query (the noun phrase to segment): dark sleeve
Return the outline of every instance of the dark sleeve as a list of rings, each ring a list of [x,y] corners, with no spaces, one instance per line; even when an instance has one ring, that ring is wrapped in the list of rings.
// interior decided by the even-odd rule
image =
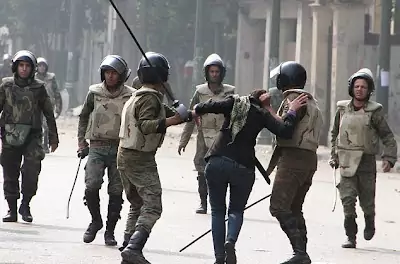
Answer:
[[[94,108],[94,95],[93,93],[89,91],[87,95],[80,114],[79,116],[78,127],[78,135],[77,133],[78,138],[78,142],[84,142],[85,140],[85,135],[89,122],[90,116]]]
[[[296,120],[296,116],[292,114],[285,114],[285,116],[281,119],[283,120],[277,120],[268,110],[264,109],[263,109],[259,111],[261,115],[260,122],[263,122],[265,128],[266,128],[278,137],[286,139],[290,139],[292,136],[295,128]]]
[[[341,110],[337,109],[334,120],[331,132],[331,159],[337,159],[337,138],[339,133],[340,117],[340,111]]]
[[[208,101],[197,104],[197,105],[194,110],[195,110],[196,114],[201,115],[209,113],[220,114],[229,115],[233,107],[234,101],[234,97],[230,96],[224,99],[216,101],[210,99]]]
[[[166,112],[166,116],[167,118],[172,117],[176,114],[176,113],[173,108],[165,104],[163,104],[164,108]]]
[[[42,100],[42,111],[46,119],[47,124],[49,131],[48,130],[49,141],[50,145],[59,143],[58,133],[55,119],[54,115],[53,106],[45,88],[43,84],[42,89],[43,96],[40,98],[44,98]]]

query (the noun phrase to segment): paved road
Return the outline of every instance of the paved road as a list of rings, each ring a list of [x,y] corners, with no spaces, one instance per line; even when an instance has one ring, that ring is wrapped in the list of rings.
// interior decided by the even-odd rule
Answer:
[[[66,204],[76,171],[78,160],[75,155],[76,141],[68,126],[60,128],[62,144],[56,153],[48,155],[43,163],[38,195],[32,200],[33,223],[0,223],[0,263],[51,264],[101,264],[120,263],[120,254],[116,247],[105,247],[103,238],[104,228],[99,232],[95,241],[90,244],[83,244],[82,236],[90,220],[88,212],[82,201],[84,187],[83,180],[83,170],[81,170],[71,204],[70,218],[66,220]],[[364,226],[361,211],[358,218],[360,233],[358,244],[359,248],[355,250],[339,248],[344,236],[340,201],[335,212],[331,213],[332,199],[331,169],[322,161],[306,201],[304,210],[309,230],[309,253],[314,263],[350,264],[400,263],[400,253],[398,249],[400,233],[399,225],[400,221],[399,205],[400,199],[400,175],[393,173],[378,175],[377,209],[377,233],[373,240],[368,242],[363,240],[362,233]],[[210,215],[195,215],[194,210],[198,204],[196,173],[193,169],[192,160],[195,145],[191,142],[183,156],[176,154],[177,144],[176,136],[170,134],[157,156],[163,188],[163,215],[153,230],[144,253],[152,263],[167,264],[179,264],[183,263],[200,264],[213,263],[213,253],[211,235],[207,236],[180,254],[179,249],[210,228]],[[291,255],[288,239],[284,235],[275,219],[271,217],[268,210],[269,201],[267,200],[246,211],[245,222],[237,245],[238,263],[246,264],[261,263],[279,263]],[[249,202],[253,202],[270,193],[271,189],[264,181],[261,176],[257,174],[257,180]],[[117,225],[116,236],[121,243],[128,206],[125,202],[121,220]],[[106,216],[107,202],[106,188],[102,188],[102,206],[103,220]],[[2,214],[7,210],[6,201],[0,199],[0,210]],[[266,164],[268,155],[264,154],[259,156]]]

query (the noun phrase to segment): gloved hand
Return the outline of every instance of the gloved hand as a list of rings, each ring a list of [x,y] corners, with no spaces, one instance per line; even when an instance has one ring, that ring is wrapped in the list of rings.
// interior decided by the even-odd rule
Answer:
[[[337,169],[339,167],[339,163],[337,159],[338,158],[332,158],[329,160],[329,164],[332,168]]]
[[[78,149],[77,154],[78,158],[83,159],[89,154],[89,144],[85,141],[78,143]]]
[[[178,150],[178,154],[181,155],[181,154],[182,149],[184,153],[185,151],[186,146],[180,145],[179,144]]]

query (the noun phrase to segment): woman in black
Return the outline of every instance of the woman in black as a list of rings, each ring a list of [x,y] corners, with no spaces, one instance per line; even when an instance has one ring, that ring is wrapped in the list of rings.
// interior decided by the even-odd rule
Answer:
[[[238,95],[230,96],[223,100],[217,101],[209,101],[197,104],[192,112],[193,117],[198,120],[201,115],[209,113],[224,114],[225,121],[217,137],[205,157],[206,162],[205,175],[209,191],[212,219],[212,231],[216,264],[236,264],[235,246],[243,221],[243,212],[255,180],[255,152],[256,138],[262,129],[266,128],[276,135],[283,138],[292,138],[296,116],[296,112],[307,103],[307,95],[301,95],[289,104],[289,112],[282,120],[278,119],[271,113],[270,96],[265,90],[256,90],[248,96],[239,97]],[[230,199],[228,213],[228,228],[226,237],[225,215],[226,211],[226,195],[228,183],[230,187]]]

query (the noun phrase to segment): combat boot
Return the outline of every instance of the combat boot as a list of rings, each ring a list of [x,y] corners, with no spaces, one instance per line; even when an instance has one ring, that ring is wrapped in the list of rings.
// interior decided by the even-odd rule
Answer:
[[[219,258],[215,260],[214,264],[225,264],[225,260],[223,259],[224,258],[220,259]]]
[[[227,264],[236,264],[237,262],[236,254],[235,249],[235,244],[229,241],[227,241],[224,246],[226,255],[225,260],[225,263]],[[224,263],[224,262],[220,262],[223,263]]]
[[[375,231],[375,216],[373,215],[366,215],[364,216],[365,220],[365,224],[364,235],[365,240],[370,240],[374,237]]]
[[[134,233],[131,237],[127,246],[121,253],[121,255],[123,259],[126,263],[143,264],[149,264],[151,263],[144,258],[142,251],[149,236],[149,233],[142,228],[138,227]]]
[[[33,218],[31,214],[30,209],[29,202],[30,204],[31,197],[24,197],[22,200],[18,213],[22,216],[22,219],[26,222],[32,222],[33,220]]]
[[[356,222],[355,217],[345,217],[344,224],[346,234],[347,238],[345,242],[342,244],[342,248],[356,248],[356,235],[358,231],[358,227]]]
[[[207,214],[207,199],[208,193],[206,180],[204,176],[204,173],[200,173],[199,171],[197,179],[198,181],[198,190],[200,198],[201,201],[200,206],[196,211],[197,214]]]
[[[17,222],[18,218],[17,213],[17,199],[7,199],[7,201],[9,208],[8,213],[3,217],[2,221],[5,222]]]
[[[99,191],[91,192],[86,190],[85,193],[85,200],[86,200],[85,204],[88,208],[92,217],[92,220],[84,234],[83,239],[84,243],[91,243],[95,238],[97,234],[97,233],[103,226],[100,210],[100,204]]]
[[[309,256],[306,251],[306,242],[298,227],[297,218],[289,214],[277,217],[283,230],[286,234],[289,239],[293,249],[293,255],[290,259],[280,264],[310,264],[311,260]]]
[[[124,233],[124,239],[123,243],[121,247],[119,247],[119,251],[121,251],[121,252],[125,249],[129,242],[130,238],[132,235],[133,234]]]
[[[115,227],[117,223],[120,218],[120,212],[122,208],[123,199],[122,198],[122,194],[118,196],[112,195],[110,195],[108,209],[108,213],[106,225],[106,230],[104,234],[105,244],[108,246],[113,246],[117,245],[117,242],[114,235]]]

